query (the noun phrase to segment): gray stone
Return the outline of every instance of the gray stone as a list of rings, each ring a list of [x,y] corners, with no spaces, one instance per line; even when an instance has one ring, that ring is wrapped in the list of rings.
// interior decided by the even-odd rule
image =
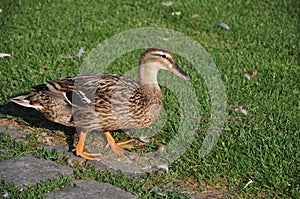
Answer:
[[[7,126],[0,126],[0,136],[1,134],[6,132],[8,134],[14,139],[18,141],[22,140],[22,141],[26,139],[26,135],[19,133],[17,129],[14,129]]]
[[[67,160],[68,165],[72,167],[79,166],[81,167],[85,167],[87,163],[88,162],[84,159],[80,157],[76,156],[71,153],[70,154],[71,157]]]
[[[106,142],[102,135],[96,132],[97,133],[89,133],[85,142],[85,151],[98,154],[100,155],[95,157],[100,159],[97,161],[87,161],[84,159],[73,154],[73,152],[68,151],[69,147],[67,143],[63,142],[56,145],[48,146],[44,146],[40,147],[49,151],[56,150],[65,154],[68,158],[68,164],[72,167],[76,166],[80,166],[84,167],[86,166],[91,167],[95,167],[99,169],[104,170],[118,174],[123,174],[130,178],[142,175],[157,170],[162,169],[167,172],[167,165],[156,160],[155,155],[142,155],[137,153],[129,152],[129,151],[122,156],[117,155],[113,153],[109,147],[106,147]]]
[[[20,189],[25,189],[29,185],[34,185],[43,181],[46,181],[52,178],[59,177],[63,175],[70,175],[73,173],[73,169],[69,167],[58,164],[52,161],[37,158],[30,155],[25,156],[17,157],[4,161],[0,162],[0,181],[5,179],[14,184]]]
[[[40,147],[48,151],[56,150],[56,151],[68,154],[68,155],[73,153],[67,153],[69,149],[69,147],[67,143],[63,142],[60,143],[56,145],[47,145]]]
[[[111,148],[107,146],[107,140],[103,138],[102,134],[98,132],[91,132],[87,134],[87,138],[85,144],[85,151],[91,152],[99,155],[95,157],[100,159],[97,161],[87,161],[87,166],[94,166],[99,169],[106,170],[112,172],[116,174],[123,174],[130,178],[140,176],[151,172],[155,170],[159,170],[158,165],[164,164],[163,160],[156,157],[157,153],[152,153],[142,154],[138,152],[132,152],[128,151],[122,155],[118,155],[112,152]]]
[[[69,151],[69,146],[64,142],[56,145],[50,146],[44,146],[40,147],[49,151],[56,150],[65,154],[68,158],[68,164],[73,167],[76,166],[82,166],[95,167],[99,169],[104,170],[118,174],[125,174],[129,178],[138,176],[157,170],[162,169],[161,165],[163,165],[162,163],[157,161],[153,155],[144,156],[138,153],[128,152],[120,156],[115,154],[111,151],[110,147],[106,147],[106,142],[103,138],[100,133],[89,133],[86,140],[85,145],[85,151],[98,154],[100,155],[95,157],[100,159],[97,161],[87,161],[84,159],[73,154],[75,153]]]
[[[63,142],[60,143],[56,145],[48,146],[44,146],[40,147],[40,149],[44,149],[48,151],[52,151],[55,150],[59,152],[64,154],[68,158],[67,162],[69,166],[73,167],[78,166],[85,167],[87,161],[84,159],[78,156],[74,155],[74,153],[70,151],[69,150],[69,145],[67,143]]]
[[[49,199],[59,198],[70,199],[79,199],[83,198],[94,199],[116,199],[114,198],[123,199],[134,199],[138,197],[117,187],[107,183],[104,183],[98,182],[94,180],[79,180],[72,183],[76,186],[73,186],[64,190],[62,190],[50,193],[47,197]]]

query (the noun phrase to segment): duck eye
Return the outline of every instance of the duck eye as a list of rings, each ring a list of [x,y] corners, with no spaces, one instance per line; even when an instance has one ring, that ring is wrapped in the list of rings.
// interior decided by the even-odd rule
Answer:
[[[166,55],[165,56],[163,53],[162,58],[167,58]]]

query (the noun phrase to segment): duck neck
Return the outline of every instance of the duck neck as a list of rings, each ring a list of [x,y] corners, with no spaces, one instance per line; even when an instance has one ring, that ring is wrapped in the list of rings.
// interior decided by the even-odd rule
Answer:
[[[150,84],[158,85],[157,79],[158,69],[154,67],[152,67],[146,64],[139,66],[139,75],[140,83],[141,85]]]

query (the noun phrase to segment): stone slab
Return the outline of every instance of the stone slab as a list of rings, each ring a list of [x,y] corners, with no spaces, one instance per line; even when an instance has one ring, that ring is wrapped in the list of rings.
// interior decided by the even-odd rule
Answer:
[[[68,163],[71,167],[78,166],[82,166],[95,167],[99,169],[104,170],[118,174],[125,174],[129,178],[131,178],[146,174],[160,169],[164,170],[163,165],[158,162],[152,161],[147,156],[143,157],[136,153],[132,153],[128,152],[125,156],[119,156],[113,153],[110,148],[105,148],[105,145],[98,148],[94,153],[100,153],[99,160],[95,161],[87,161],[84,159],[73,154],[73,152],[68,151],[68,147],[67,143],[60,143],[52,146],[43,146],[43,148],[49,151],[56,150],[63,153],[69,157]]]
[[[26,135],[19,133],[17,129],[14,129],[7,126],[0,126],[0,135],[5,132],[11,136],[11,137],[17,141],[23,140],[22,141],[26,140]]]
[[[97,199],[117,199],[115,198],[122,199],[135,199],[138,197],[130,193],[125,191],[117,187],[107,183],[98,182],[94,180],[79,180],[72,182],[73,186],[64,190],[62,190],[50,193],[47,197],[49,199],[63,198],[66,199],[74,199],[74,198],[78,199],[82,198]]]
[[[23,156],[12,158],[12,159],[0,162],[0,181],[5,179],[14,184],[20,189],[25,189],[29,185],[34,185],[41,182],[64,175],[70,175],[73,173],[73,169],[69,167],[58,164],[52,161],[37,158],[28,154],[27,156]]]

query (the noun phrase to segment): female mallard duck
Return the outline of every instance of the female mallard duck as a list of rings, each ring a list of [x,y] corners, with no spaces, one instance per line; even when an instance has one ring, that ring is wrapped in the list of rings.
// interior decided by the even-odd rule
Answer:
[[[115,74],[107,74],[97,73],[77,76],[70,78],[63,78],[52,81],[47,81],[47,84],[36,86],[34,91],[27,95],[15,97],[11,101],[23,106],[34,108],[44,114],[49,120],[68,126],[75,126],[81,129],[78,143],[75,149],[77,155],[89,160],[95,160],[95,154],[84,152],[84,143],[87,133],[93,130],[99,130],[103,131],[112,150],[118,154],[122,154],[126,150],[123,148],[132,148],[133,144],[132,140],[121,143],[116,143],[109,132],[121,129],[136,129],[148,127],[158,116],[160,112],[162,104],[162,94],[157,81],[157,74],[160,69],[167,70],[179,77],[185,80],[191,79],[185,72],[181,70],[171,55],[166,49],[156,48],[150,48],[144,52],[140,59],[138,71],[140,81],[139,83],[126,77]]]

